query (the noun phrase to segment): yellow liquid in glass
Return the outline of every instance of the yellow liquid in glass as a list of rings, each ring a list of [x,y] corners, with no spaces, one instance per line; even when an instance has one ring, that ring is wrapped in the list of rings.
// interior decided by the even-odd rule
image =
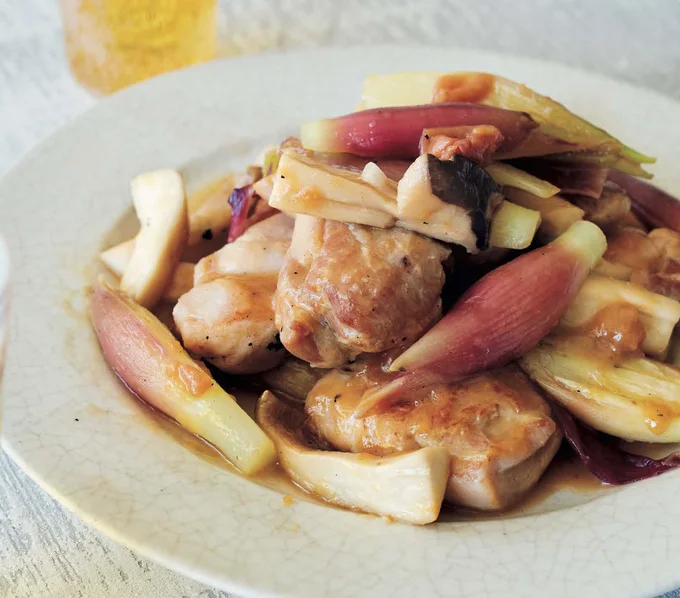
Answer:
[[[72,71],[79,82],[91,90],[100,93],[109,93],[158,74],[214,58],[216,50],[216,0],[60,0],[64,27],[66,50]]]

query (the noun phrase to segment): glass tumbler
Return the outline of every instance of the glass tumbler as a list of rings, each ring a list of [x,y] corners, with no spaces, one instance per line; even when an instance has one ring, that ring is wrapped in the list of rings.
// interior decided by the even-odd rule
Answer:
[[[93,92],[107,94],[147,78],[172,70],[213,59],[216,52],[217,22],[217,0],[60,0],[67,57],[73,74],[80,83]]]

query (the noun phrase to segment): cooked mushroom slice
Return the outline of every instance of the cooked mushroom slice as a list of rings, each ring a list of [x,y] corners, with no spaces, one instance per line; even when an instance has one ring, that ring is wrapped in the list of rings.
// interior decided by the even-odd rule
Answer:
[[[603,349],[597,339],[582,337],[548,337],[537,347],[523,357],[519,363],[529,376],[579,419],[596,429],[627,440],[660,443],[680,441],[680,369],[660,362],[635,356],[634,351],[619,357]]]
[[[149,308],[159,301],[171,279],[186,245],[188,236],[188,226],[187,205],[182,178],[175,170],[158,170],[137,176],[131,183],[133,203],[142,228],[136,238],[133,252],[121,281],[121,289],[132,296],[138,303]]]
[[[422,155],[408,168],[395,188],[395,182],[378,172],[376,164],[368,163],[362,173],[333,167],[289,149],[282,154],[269,202],[271,206],[284,211],[385,228],[400,227],[444,241],[463,245],[469,252],[474,253],[488,246],[490,220],[502,198],[492,178],[476,163],[459,155],[448,161],[441,161],[431,155]]]
[[[445,497],[454,504],[485,510],[497,510],[506,508],[517,502],[537,481],[556,452],[562,436],[550,416],[549,407],[534,390],[522,373],[515,369],[495,370],[453,385],[440,385],[401,397],[399,402],[382,411],[362,418],[356,415],[356,408],[364,393],[389,381],[394,376],[383,372],[379,358],[358,360],[351,371],[333,370],[317,383],[307,396],[306,409],[310,419],[309,423],[315,434],[339,450],[383,456],[415,450],[422,447],[445,447],[451,460],[451,472]]]
[[[502,200],[499,187],[487,172],[474,161],[459,155],[454,155],[451,160],[441,160],[430,154],[422,154],[408,169],[398,184],[397,197],[398,213],[401,221],[426,221],[441,208],[442,201],[450,207],[455,207],[456,218],[450,224],[456,223],[458,229],[455,242],[465,247],[472,253],[488,248],[490,219],[493,213]]]
[[[311,439],[305,437],[304,427],[305,413],[289,405],[268,391],[259,399],[256,410],[256,419],[273,441],[278,451],[280,464],[295,482],[308,491],[334,504],[392,518],[414,524],[425,524],[435,521],[441,508],[449,472],[449,461],[446,449],[430,447],[403,454],[385,457],[315,449]]]
[[[134,251],[135,243],[134,238],[109,248],[100,253],[100,258],[106,267],[119,277],[123,276],[124,272],[128,265]]]
[[[190,290],[193,286],[194,272],[194,264],[187,262],[180,262],[175,270],[169,283],[163,293],[162,300],[171,303],[176,302],[179,297]],[[120,277],[122,276],[129,263],[133,253],[135,244],[135,238],[131,240],[121,243],[106,250],[100,254],[100,258],[107,268]]]

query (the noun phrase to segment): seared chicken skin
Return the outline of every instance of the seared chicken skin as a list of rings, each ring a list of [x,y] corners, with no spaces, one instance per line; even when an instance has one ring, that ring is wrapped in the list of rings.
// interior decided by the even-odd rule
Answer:
[[[332,367],[342,365],[362,353],[378,353],[395,346],[414,342],[441,317],[441,292],[445,278],[442,262],[451,253],[439,243],[412,232],[398,229],[387,230],[297,215],[292,243],[279,277],[276,298],[276,323],[283,344],[291,353],[317,367]]]
[[[196,355],[205,358],[219,368],[230,373],[249,374],[264,371],[278,365],[285,355],[275,326],[273,303],[278,273],[289,245],[294,221],[282,213],[253,226],[234,242],[200,261],[195,269],[195,286],[180,298],[172,313],[185,347]]]
[[[392,379],[394,375],[383,372],[378,358],[369,358],[363,364],[359,361],[348,371],[334,370],[319,380],[308,395],[305,406],[310,428],[319,438],[339,450],[380,455],[410,451],[427,446],[445,446],[451,454],[451,471],[446,494],[447,500],[455,504],[483,510],[505,509],[518,501],[534,485],[550,462],[561,442],[561,434],[551,417],[549,407],[535,391],[521,372],[514,368],[490,371],[453,385],[437,386],[388,409],[362,418],[356,416],[355,408],[365,392]]]

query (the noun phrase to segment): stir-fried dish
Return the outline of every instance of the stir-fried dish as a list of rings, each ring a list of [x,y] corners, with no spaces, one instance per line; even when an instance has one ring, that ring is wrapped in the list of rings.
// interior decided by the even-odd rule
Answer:
[[[565,441],[590,471],[607,484],[623,484],[660,474],[680,464],[676,453],[658,461],[625,451],[621,441],[680,442],[680,202],[648,183],[651,159],[522,84],[484,73],[401,73],[366,78],[359,109],[345,116],[302,123],[299,136],[264,149],[260,162],[230,176],[221,191],[199,201],[187,199],[181,175],[172,169],[141,174],[132,181],[132,200],[141,226],[136,238],[102,252],[103,263],[121,279],[115,284],[100,279],[91,292],[91,315],[106,360],[133,393],[218,449],[243,474],[252,475],[277,465],[302,489],[337,505],[421,525],[436,520],[443,503],[487,511],[505,510],[523,499],[543,474]],[[261,388],[253,419],[214,378]],[[173,322],[167,328],[151,311],[163,304],[173,305]]]

